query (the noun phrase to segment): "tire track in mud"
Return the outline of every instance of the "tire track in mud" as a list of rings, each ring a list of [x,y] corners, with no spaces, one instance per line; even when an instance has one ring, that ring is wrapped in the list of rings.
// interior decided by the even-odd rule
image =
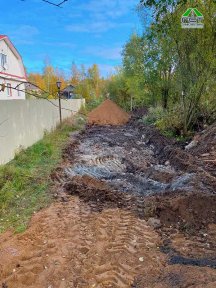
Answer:
[[[60,188],[60,200],[64,192],[73,195],[68,197],[68,202],[61,203],[57,202],[34,216],[28,230],[23,234],[13,237],[0,238],[0,253],[1,257],[0,272],[0,284],[5,283],[11,288],[15,287],[22,288],[102,288],[110,287],[114,288],[145,287],[174,287],[174,283],[186,283],[176,271],[180,266],[168,265],[168,257],[158,249],[161,245],[161,236],[148,226],[143,218],[147,209],[155,209],[147,205],[145,196],[133,194],[133,190],[128,193],[113,188],[110,183],[113,181],[112,174],[116,172],[117,181],[120,174],[127,173],[131,184],[130,188],[137,184],[137,172],[142,177],[144,172],[148,172],[150,179],[154,173],[155,180],[154,187],[157,192],[157,183],[161,182],[163,187],[165,176],[168,184],[175,175],[175,171],[163,165],[159,165],[157,158],[154,158],[153,148],[144,147],[139,130],[135,134],[138,141],[133,141],[133,128],[126,136],[127,126],[119,133],[108,127],[108,132],[113,133],[116,138],[112,139],[105,132],[101,142],[99,137],[94,139],[95,131],[92,131],[92,139],[84,139],[78,143],[67,148],[67,154],[66,169],[60,168],[53,177],[57,180],[56,189]],[[164,215],[165,219],[172,215],[173,202],[169,203],[168,198],[163,202],[164,206],[159,206],[161,212],[171,210],[168,215]],[[63,171],[73,172],[74,165],[82,173],[69,177]],[[132,286],[137,276],[141,276],[141,285],[137,286]],[[150,187],[152,182],[143,181],[144,190]],[[102,172],[102,179],[107,175],[109,181],[102,181],[97,172]],[[181,244],[178,238],[174,245],[178,248]],[[209,239],[215,242],[215,234]],[[156,166],[148,168],[150,162]],[[216,276],[211,272],[213,281]],[[182,205],[182,211],[188,206]],[[125,159],[124,154],[128,154],[128,159]],[[117,150],[112,152],[112,146]],[[209,281],[207,274],[205,282]],[[125,180],[124,174],[121,181]],[[89,177],[87,171],[91,172]],[[202,271],[193,269],[191,271]]]
[[[43,287],[67,287],[69,284],[73,275],[68,273],[68,269],[63,269],[63,267],[67,267],[70,262],[77,263],[75,256],[74,258],[74,253],[77,249],[77,245],[80,241],[79,232],[80,228],[79,201],[75,198],[68,205],[58,204],[49,208],[43,212],[40,212],[32,221],[30,229],[23,234],[17,236],[15,241],[12,239],[8,239],[5,246],[16,246],[19,254],[16,258],[14,257],[9,258],[4,254],[1,260],[4,262],[4,270],[0,275],[0,280],[5,282],[9,287],[32,287],[36,288]]]
[[[104,178],[107,179],[112,178],[113,174],[114,176],[117,171],[117,173],[121,173],[125,171],[126,167],[119,158],[115,156],[111,155],[107,156],[97,157],[91,157],[90,159],[86,159],[80,163],[77,163],[75,167],[73,169],[69,167],[65,169],[66,174],[70,177],[72,177],[76,175],[88,175],[88,176],[100,179]]]
[[[139,287],[159,287],[160,279],[158,278],[163,272],[154,268],[158,266],[162,268],[164,256],[154,258],[152,251],[155,242],[146,236],[146,227],[140,234],[141,240],[137,246],[131,235],[135,235],[140,232],[139,227],[135,229],[141,219],[151,217],[160,218],[161,223],[171,228],[184,227],[186,221],[192,226],[202,222],[196,220],[196,211],[199,206],[191,207],[192,201],[188,201],[189,197],[195,198],[187,192],[195,190],[203,192],[203,186],[198,176],[196,162],[186,153],[177,148],[157,132],[149,128],[138,129],[129,125],[122,127],[90,127],[81,135],[77,137],[77,146],[73,158],[68,157],[70,166],[66,174],[67,182],[64,187],[67,192],[72,195],[78,195],[84,202],[89,204],[93,212],[99,212],[103,214],[111,208],[117,211],[121,208],[126,213],[119,223],[113,223],[107,235],[116,235],[111,237],[103,235],[105,243],[99,247],[97,245],[88,252],[88,257],[95,260],[91,263],[95,268],[89,268],[88,258],[84,266],[84,273],[94,275],[88,279],[93,287],[128,287],[133,281],[133,275],[143,275],[145,286]],[[143,252],[148,264],[142,270],[136,261]],[[100,263],[102,250],[106,250],[106,259],[110,264]],[[178,283],[178,274],[176,279],[171,276],[169,286],[172,287],[172,283]],[[202,249],[202,245],[194,249],[197,255],[197,248]],[[149,268],[150,266],[154,272],[154,278]],[[151,250],[151,254],[147,253],[146,247]],[[131,221],[132,217],[136,217],[135,222]],[[187,214],[185,210],[195,212]],[[211,250],[209,255],[216,255]],[[162,150],[168,145],[166,152]],[[140,252],[136,254],[136,246]],[[197,241],[195,237],[192,246]],[[126,215],[130,215],[129,222]],[[127,262],[132,259],[133,264]],[[112,215],[106,215],[112,219]],[[181,197],[176,194],[182,193]],[[159,235],[163,235],[163,230]],[[202,201],[198,199],[197,203]]]
[[[81,278],[84,279],[85,285],[79,285],[76,287],[121,287],[123,288],[130,287],[135,277],[142,266],[140,263],[139,258],[140,252],[145,254],[144,250],[148,245],[156,248],[158,239],[154,232],[149,227],[144,224],[142,220],[138,220],[128,211],[108,209],[100,213],[95,214],[95,220],[89,224],[94,235],[94,243],[88,252],[86,259],[82,268]],[[145,256],[144,259],[151,259],[147,266],[152,262],[151,256]]]
[[[147,226],[144,220],[137,219],[131,212],[120,209],[105,209],[98,213],[98,206],[94,203],[85,203],[77,197],[71,196],[68,203],[57,203],[35,215],[32,220],[30,227],[27,231],[20,235],[6,238],[4,243],[1,242],[0,246],[2,269],[0,272],[0,285],[6,283],[9,288],[17,287],[22,288],[39,288],[44,287],[61,288],[114,287],[129,288],[135,277],[140,273],[152,265],[157,265],[156,256],[161,254],[157,247],[159,239],[155,232]],[[144,257],[145,264],[139,261],[139,257]]]
[[[131,225],[134,224],[130,216],[127,212],[120,214],[117,223],[114,222],[113,211],[106,213],[106,217],[109,222],[107,229],[106,245],[102,245],[98,247],[97,252],[102,253],[105,249],[107,261],[110,265],[101,265],[99,260],[95,268],[95,280],[97,281],[97,285],[108,285],[112,287],[128,287],[130,283],[130,276],[128,280],[129,271],[131,277],[134,273],[133,269],[127,259],[130,258],[132,261],[132,254],[135,252],[134,249],[129,250],[129,243],[131,240]],[[106,227],[99,225],[100,230],[106,228]],[[125,261],[120,260],[124,254]]]

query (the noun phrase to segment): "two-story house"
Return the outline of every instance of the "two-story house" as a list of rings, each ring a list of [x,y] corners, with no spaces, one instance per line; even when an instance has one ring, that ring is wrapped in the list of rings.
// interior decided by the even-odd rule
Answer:
[[[22,59],[20,55],[14,46],[6,35],[0,35],[0,100],[25,99],[25,84],[27,80],[25,69]]]

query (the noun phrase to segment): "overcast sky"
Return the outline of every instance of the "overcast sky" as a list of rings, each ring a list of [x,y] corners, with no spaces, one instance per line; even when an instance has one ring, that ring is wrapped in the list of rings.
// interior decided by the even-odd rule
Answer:
[[[94,63],[99,64],[101,71],[104,76],[114,69],[113,68],[121,63],[121,50],[131,33],[140,31],[140,22],[135,10],[139,0],[69,0],[64,4],[62,9],[50,5],[40,0],[8,0],[6,1],[1,1],[0,18],[0,34],[7,34],[22,56],[28,72],[36,71],[39,72],[43,69],[45,59],[48,57],[53,65],[68,72],[71,66],[72,62],[89,66]],[[59,0],[49,0],[55,3],[61,2]]]

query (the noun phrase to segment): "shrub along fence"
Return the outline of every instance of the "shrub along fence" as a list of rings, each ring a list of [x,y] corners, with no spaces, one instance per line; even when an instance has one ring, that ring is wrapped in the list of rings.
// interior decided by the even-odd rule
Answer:
[[[0,103],[0,165],[4,164],[13,159],[15,155],[20,149],[29,147],[39,140],[43,138],[44,132],[49,132],[56,128],[59,123],[59,115],[58,100],[51,100],[49,101],[41,99],[42,100],[1,100]],[[81,99],[72,99],[70,100],[62,100],[62,119],[68,118],[79,111],[81,107],[85,104],[85,100]]]

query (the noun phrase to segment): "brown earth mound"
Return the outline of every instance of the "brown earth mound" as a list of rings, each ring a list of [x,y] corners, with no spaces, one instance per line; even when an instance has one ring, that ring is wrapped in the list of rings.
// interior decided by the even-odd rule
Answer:
[[[210,126],[200,134],[197,138],[198,138],[198,142],[196,146],[191,149],[190,151],[195,155],[199,154],[200,155],[206,153],[211,153],[216,150],[216,123]]]
[[[111,100],[107,99],[100,105],[95,109],[91,111],[88,115],[88,124],[107,125],[122,125],[128,122],[129,118],[129,117],[128,113],[127,113]]]
[[[203,167],[215,177],[216,175],[216,123],[214,123],[214,124],[208,127],[208,128],[198,135],[197,135],[195,139],[192,143],[195,142],[195,146],[193,147],[189,150],[191,154],[192,154],[197,158],[202,160],[204,164]]]

